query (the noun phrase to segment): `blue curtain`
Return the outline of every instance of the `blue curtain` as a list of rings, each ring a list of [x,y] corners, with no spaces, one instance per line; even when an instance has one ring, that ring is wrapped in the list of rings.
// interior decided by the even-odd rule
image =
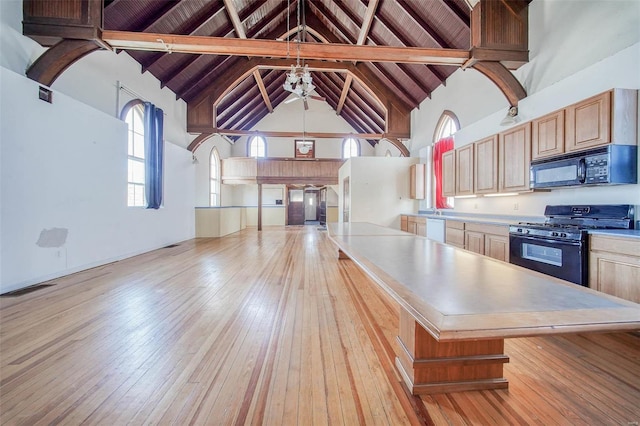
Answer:
[[[157,209],[162,205],[163,183],[163,110],[148,102],[144,102],[144,123],[145,149],[145,185],[147,204],[147,208]]]

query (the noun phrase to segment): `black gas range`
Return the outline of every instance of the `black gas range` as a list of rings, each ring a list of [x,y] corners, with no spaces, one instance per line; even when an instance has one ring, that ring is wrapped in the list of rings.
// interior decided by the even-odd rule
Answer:
[[[545,207],[545,223],[522,223],[511,225],[509,230],[510,246],[510,262],[540,272],[584,286],[588,286],[588,230],[603,229],[634,229],[634,210],[632,205],[555,205]]]

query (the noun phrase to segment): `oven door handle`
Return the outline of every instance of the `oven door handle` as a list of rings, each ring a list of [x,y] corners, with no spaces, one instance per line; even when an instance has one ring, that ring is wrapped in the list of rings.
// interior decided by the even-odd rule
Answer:
[[[512,235],[512,237],[523,240],[534,242],[541,242],[558,245],[559,244],[567,246],[567,245],[574,246],[580,246],[582,243],[579,241],[567,241],[550,239],[534,237],[530,237],[518,234]]]
[[[585,183],[586,179],[586,162],[584,158],[581,158],[579,162],[578,172],[579,176],[578,176],[580,184],[581,183]]]

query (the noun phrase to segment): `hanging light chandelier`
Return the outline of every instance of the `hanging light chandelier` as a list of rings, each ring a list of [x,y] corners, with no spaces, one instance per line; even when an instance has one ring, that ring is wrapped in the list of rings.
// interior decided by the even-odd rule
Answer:
[[[291,66],[290,72],[286,73],[286,78],[282,88],[287,91],[296,94],[297,97],[289,100],[284,103],[288,103],[299,99],[303,100],[305,111],[308,107],[307,98],[325,101],[324,97],[310,95],[315,88],[313,84],[313,80],[307,65],[300,63],[300,47],[301,43],[306,37],[306,21],[304,15],[304,0],[299,0],[297,7],[297,26],[296,47],[297,51],[296,64]],[[287,15],[287,29],[289,33],[289,18]],[[290,0],[287,5],[290,6]],[[301,14],[302,16],[302,25],[301,22]]]
[[[302,66],[298,63],[295,65],[291,65],[291,70],[286,75],[286,79],[283,86],[284,90],[291,92],[302,98],[306,98],[315,88],[312,81],[312,77],[308,69],[308,65]]]

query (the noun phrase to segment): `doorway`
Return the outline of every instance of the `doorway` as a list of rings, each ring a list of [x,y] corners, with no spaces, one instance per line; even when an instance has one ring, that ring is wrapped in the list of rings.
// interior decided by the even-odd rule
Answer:
[[[319,224],[320,216],[320,188],[310,186],[308,187],[288,187],[288,194],[287,217],[286,224],[289,225]]]
[[[314,222],[318,222],[318,210],[319,206],[318,199],[318,189],[309,190],[311,189],[306,189],[304,193],[305,215],[305,223]]]
[[[287,225],[304,225],[305,219],[305,210],[304,189],[299,189],[289,188],[288,193]]]

